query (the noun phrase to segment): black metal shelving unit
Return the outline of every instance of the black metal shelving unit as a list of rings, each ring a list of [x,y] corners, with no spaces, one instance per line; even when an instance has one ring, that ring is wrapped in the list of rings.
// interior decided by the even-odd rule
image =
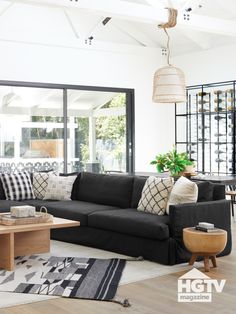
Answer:
[[[176,146],[178,151],[186,151],[191,159],[195,161],[197,171],[206,174],[236,174],[235,162],[236,144],[236,118],[235,91],[236,81],[228,81],[209,84],[191,86],[187,87],[187,104],[176,104],[175,112],[176,132]]]

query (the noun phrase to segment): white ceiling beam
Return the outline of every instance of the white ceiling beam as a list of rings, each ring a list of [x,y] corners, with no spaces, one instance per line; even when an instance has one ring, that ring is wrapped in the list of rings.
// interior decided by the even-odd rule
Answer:
[[[184,29],[179,29],[179,30],[183,35],[184,36],[193,42],[199,47],[202,49],[206,50],[210,48],[211,46],[211,44],[207,37],[203,34],[199,33],[191,31],[191,30],[182,28]]]
[[[68,13],[66,9],[63,9],[63,12],[70,27],[74,35],[77,39],[80,38],[80,37],[74,24],[70,16],[69,11]]]
[[[81,98],[85,93],[85,91],[81,91],[75,90],[77,91],[73,90],[69,90],[68,93],[68,103],[71,105],[72,104]]]
[[[186,15],[185,17],[184,14],[179,14],[178,17],[177,23],[177,27],[184,28],[193,29],[197,31],[200,31],[210,33],[223,35],[228,36],[236,36],[236,22],[232,20],[227,20],[218,18],[210,17],[211,16],[193,14],[189,13],[189,18],[186,19]]]
[[[130,23],[126,22],[127,21],[115,20],[113,19],[110,23],[122,32],[130,37],[136,41],[140,44],[144,46],[153,47],[158,47],[157,43],[152,40],[148,38],[149,37],[140,31]]]
[[[82,0],[74,2],[66,0],[18,0],[18,2],[34,4],[44,6],[46,5],[55,7],[81,9],[86,10],[92,14],[106,16],[123,19],[131,21],[137,21],[141,23],[158,24],[168,22],[168,11],[165,9],[153,10],[153,8],[148,5],[144,5],[118,0]],[[189,18],[186,17],[186,12],[179,12],[178,16],[177,27],[186,27],[190,29],[195,29],[203,32],[212,33],[230,36],[236,36],[236,21],[221,19],[203,15],[189,14]],[[11,2],[15,0],[7,0]]]
[[[0,10],[0,17],[1,17],[13,6],[16,2],[16,0],[14,0],[5,7]]]
[[[151,6],[156,9],[165,9],[166,5],[162,2],[164,1],[150,0],[145,0],[146,4],[147,3]]]
[[[154,10],[150,6],[146,5],[139,4],[118,0],[81,0],[77,1],[59,0],[18,0],[19,3],[34,4],[44,6],[64,8],[81,9],[89,11],[92,14],[113,17],[130,20],[149,23],[164,22],[168,22],[168,14],[167,10],[163,9],[159,11]],[[8,0],[13,1],[15,0]]]
[[[25,36],[22,34],[21,38],[10,38],[0,37],[0,42],[4,43],[7,45],[18,44],[36,46],[48,47],[52,47],[66,49],[86,50],[97,51],[103,51],[118,54],[116,53],[121,53],[135,55],[139,54],[140,55],[145,55],[148,53],[156,55],[158,53],[157,50],[162,51],[159,49],[161,48],[146,47],[135,45],[126,44],[122,44],[93,40],[91,45],[85,44],[85,41],[81,39],[68,40],[62,39],[63,40],[57,39],[48,39],[46,38],[42,41],[31,38],[33,37]],[[161,51],[160,53],[161,56]]]

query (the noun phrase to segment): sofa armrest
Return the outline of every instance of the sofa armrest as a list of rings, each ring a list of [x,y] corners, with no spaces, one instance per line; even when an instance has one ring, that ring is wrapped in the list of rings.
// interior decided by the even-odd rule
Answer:
[[[231,236],[231,220],[230,205],[230,201],[226,200],[217,200],[219,201],[214,201],[194,203],[183,204],[175,205],[170,205],[169,212],[170,225],[169,225],[171,237],[178,239],[182,239],[183,228],[195,226],[197,223],[202,221],[212,223],[218,228],[226,230]]]

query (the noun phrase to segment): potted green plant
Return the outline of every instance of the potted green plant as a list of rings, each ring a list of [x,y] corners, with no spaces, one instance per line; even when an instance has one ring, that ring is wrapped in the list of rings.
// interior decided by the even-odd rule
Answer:
[[[193,173],[194,162],[189,159],[187,154],[185,153],[178,153],[175,147],[172,150],[165,154],[160,154],[156,156],[155,160],[151,161],[151,165],[156,165],[156,168],[158,172],[163,172],[168,170],[172,176],[179,176],[185,173],[189,173],[191,175],[192,171]]]

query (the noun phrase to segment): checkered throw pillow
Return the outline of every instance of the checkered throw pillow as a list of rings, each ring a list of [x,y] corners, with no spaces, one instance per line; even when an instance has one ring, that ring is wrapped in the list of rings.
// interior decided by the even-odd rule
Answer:
[[[71,200],[71,195],[73,184],[77,176],[70,176],[66,177],[62,176],[50,176],[48,182],[48,184],[44,198],[46,200]]]
[[[21,172],[12,174],[8,174],[2,173],[1,176],[2,183],[3,187],[6,197],[7,200],[22,200],[33,199],[35,198],[29,173],[25,171]]]
[[[152,176],[147,179],[145,184],[143,188],[141,198],[138,205],[138,211],[142,211],[151,213],[159,215],[164,215],[166,212],[166,208],[169,194],[172,189],[173,185],[173,179],[171,178],[159,178]]]
[[[35,196],[38,199],[43,199],[46,193],[46,191],[48,184],[49,176],[54,175],[52,176],[56,176],[56,173],[52,171],[50,172],[37,172],[33,173],[33,188]]]

